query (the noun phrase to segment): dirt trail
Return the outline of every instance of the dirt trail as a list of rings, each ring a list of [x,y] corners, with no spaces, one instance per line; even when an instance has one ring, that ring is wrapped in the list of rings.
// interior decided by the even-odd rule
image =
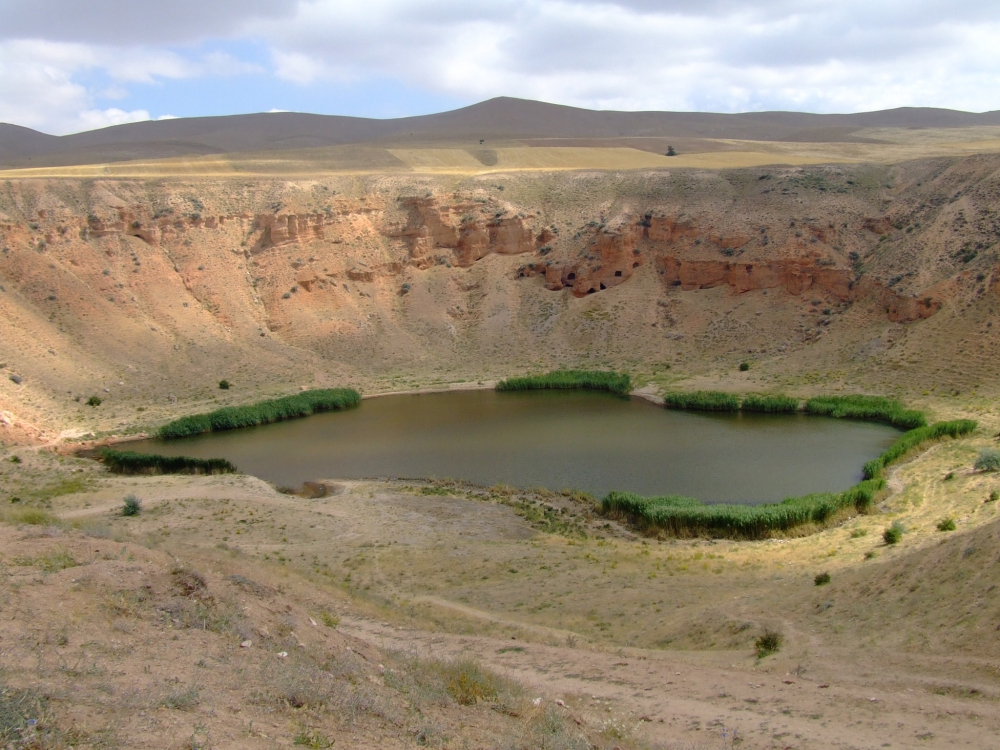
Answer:
[[[471,656],[506,672],[538,692],[546,701],[563,701],[569,712],[626,713],[634,728],[654,742],[709,748],[733,747],[733,737],[742,737],[741,748],[873,748],[889,746],[947,748],[961,743],[976,747],[990,747],[1000,716],[1000,709],[994,703],[978,703],[974,717],[952,697],[930,693],[903,663],[889,673],[870,674],[855,654],[825,649],[814,654],[807,669],[776,656],[755,664],[744,652],[671,652],[624,648],[612,650],[542,644],[509,639],[436,633],[382,624],[367,619],[345,618],[340,630],[379,647],[441,658]]]

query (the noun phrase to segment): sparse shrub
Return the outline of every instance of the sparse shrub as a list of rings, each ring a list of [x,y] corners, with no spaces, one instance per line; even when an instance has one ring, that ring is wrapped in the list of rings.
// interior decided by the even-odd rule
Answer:
[[[992,472],[1000,470],[1000,450],[989,448],[984,448],[980,450],[974,465],[975,471]]]
[[[78,566],[79,564],[66,549],[57,549],[36,557],[19,557],[14,559],[14,565],[36,567],[46,573],[54,573],[69,568]]]
[[[293,745],[309,748],[313,750],[325,750],[333,747],[333,742],[320,732],[312,729],[303,729],[294,736],[293,741]]]
[[[899,522],[895,522],[883,531],[883,539],[886,545],[895,545],[901,541],[903,533],[903,527]]]
[[[177,710],[190,711],[197,707],[200,703],[199,691],[195,687],[191,687],[185,690],[170,692],[163,699],[162,704],[164,707]]]
[[[621,395],[627,395],[632,389],[631,378],[628,374],[604,371],[566,370],[555,370],[543,375],[508,378],[497,383],[496,391],[509,391],[551,389],[583,389],[602,390]]]
[[[15,455],[10,458],[10,462],[15,464],[19,464],[22,463],[22,459],[19,456]]]
[[[954,479],[955,477],[955,473],[954,471],[950,471],[944,476],[943,481],[950,481]]]
[[[762,634],[755,640],[755,647],[758,659],[762,659],[780,650],[783,640],[783,635],[777,630],[770,628],[765,628]]]
[[[218,384],[219,389],[226,390],[230,389],[231,385],[227,379],[221,379]]]
[[[337,615],[326,610],[325,610],[320,613],[321,620],[327,627],[336,628],[340,622],[340,617]]]
[[[86,403],[88,406],[95,407],[100,406],[102,402],[101,398],[95,395],[91,395],[88,399]]]
[[[13,509],[4,513],[0,520],[13,524],[21,524],[41,526],[53,526],[58,523],[58,519],[51,514],[43,510],[36,508],[24,508],[22,509]]]
[[[291,294],[290,292],[286,292],[282,294],[282,299],[284,299],[286,300],[291,298]]]
[[[47,702],[43,695],[32,690],[22,690],[10,688],[0,683],[0,742],[5,747],[24,749],[44,746],[40,743],[22,741],[25,731],[29,726],[28,722],[34,720],[37,728],[43,716],[47,715]]]
[[[475,661],[465,659],[444,664],[440,667],[448,694],[461,705],[472,705],[482,702],[488,702],[496,699],[504,687],[504,680],[497,674],[484,668]]]
[[[956,530],[956,523],[954,518],[950,517],[946,517],[937,523],[937,527],[938,531],[943,532],[947,532]]]
[[[818,574],[814,577],[814,585],[819,586],[825,585],[830,583],[831,577],[829,573],[826,572]]]
[[[861,538],[867,536],[868,532],[868,528],[856,528],[851,531],[851,538]]]
[[[750,363],[746,361],[744,361],[739,364],[739,371],[741,372],[745,372],[749,370],[750,368]]]
[[[121,513],[124,516],[138,516],[141,512],[142,509],[141,500],[131,493],[124,498]]]
[[[987,502],[997,502],[998,499],[1000,499],[1000,494],[995,489],[988,494]]]

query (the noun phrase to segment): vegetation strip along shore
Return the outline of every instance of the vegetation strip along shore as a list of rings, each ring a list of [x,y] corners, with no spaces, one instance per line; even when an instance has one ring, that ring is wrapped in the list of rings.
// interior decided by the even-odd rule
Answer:
[[[978,422],[971,420],[955,420],[928,425],[922,412],[904,410],[897,402],[879,397],[848,396],[812,398],[805,407],[808,413],[885,422],[895,425],[910,424],[917,425],[901,436],[880,456],[864,464],[863,481],[841,493],[819,493],[787,499],[780,503],[756,505],[730,504],[707,505],[696,499],[679,496],[645,497],[633,493],[611,492],[601,501],[601,511],[604,515],[628,522],[645,532],[681,537],[702,536],[761,539],[808,525],[821,526],[831,523],[845,511],[869,513],[876,497],[885,487],[884,469],[925,444],[946,437],[957,438],[975,431]],[[708,410],[721,411],[720,405],[740,401],[731,394],[704,391],[693,394],[675,394],[669,403],[708,404]],[[749,411],[793,411],[798,409],[776,408],[795,400],[785,397],[770,397],[775,401],[753,403]]]
[[[628,374],[606,371],[568,370],[556,370],[545,374],[510,378],[498,382],[494,388],[498,391],[509,391],[555,389],[579,389],[602,390],[625,396],[632,390],[631,378]]]
[[[168,423],[159,429],[158,436],[167,439],[186,437],[212,432],[255,426],[307,416],[316,413],[338,410],[357,406],[361,400],[360,394],[354,389],[339,388],[335,389],[316,389],[289,396],[242,406],[223,408],[212,412],[187,416]]]
[[[105,449],[100,453],[100,457],[107,468],[114,473],[134,475],[139,474],[212,474],[237,473],[237,468],[227,460],[219,458],[201,459],[183,456],[171,456]]]

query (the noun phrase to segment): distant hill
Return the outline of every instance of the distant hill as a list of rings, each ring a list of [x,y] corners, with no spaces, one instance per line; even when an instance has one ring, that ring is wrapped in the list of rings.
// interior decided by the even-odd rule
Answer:
[[[718,113],[597,111],[502,96],[457,110],[430,115],[385,120],[300,113],[267,113],[140,122],[64,136],[52,136],[18,126],[0,123],[0,167],[56,166],[223,153],[273,151],[354,144],[429,144],[446,142],[511,141],[530,139],[698,138],[812,142],[871,142],[854,134],[862,128],[881,127],[917,129],[1000,125],[1000,111],[976,113],[930,108],[905,108],[854,114],[815,114],[792,112]]]

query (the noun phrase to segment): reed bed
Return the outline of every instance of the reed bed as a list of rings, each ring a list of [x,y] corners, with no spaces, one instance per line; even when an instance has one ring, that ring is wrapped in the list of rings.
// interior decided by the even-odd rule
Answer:
[[[879,396],[849,395],[847,396],[823,396],[811,398],[806,402],[805,411],[810,414],[823,415],[838,418],[848,418],[882,422],[904,430],[911,430],[928,425],[922,412],[914,410],[907,410],[897,401]]]
[[[796,413],[799,409],[799,399],[782,395],[772,395],[750,394],[743,398],[740,409],[746,412],[775,413]]]
[[[158,431],[159,437],[169,439],[185,437],[206,433],[254,426],[307,416],[316,413],[338,410],[357,406],[362,398],[355,389],[314,389],[294,395],[243,406],[222,408],[213,412],[186,416],[165,425]]]
[[[880,456],[865,464],[863,481],[840,493],[820,493],[787,499],[780,503],[754,505],[732,504],[705,504],[695,499],[677,496],[645,497],[631,493],[611,492],[602,500],[600,510],[603,515],[627,522],[644,532],[679,537],[707,536],[740,539],[762,539],[810,526],[821,527],[831,524],[847,513],[868,513],[887,484],[882,471],[926,443],[946,437],[957,438],[972,432],[978,426],[974,420],[955,420],[912,429],[900,437]]]
[[[707,536],[740,539],[763,539],[807,525],[821,526],[833,522],[845,511],[866,512],[885,485],[885,480],[880,478],[862,482],[842,493],[821,493],[787,499],[780,503],[753,505],[731,504],[706,504],[693,499],[673,496],[648,498],[628,493],[613,492],[602,499],[601,514],[628,522],[644,532],[677,537]]]
[[[236,473],[238,469],[227,460],[219,458],[201,459],[183,456],[170,456],[106,449],[101,452],[100,456],[107,468],[114,473],[134,475],[183,474],[213,474]]]
[[[556,370],[545,374],[510,378],[498,382],[494,389],[498,391],[510,391],[552,389],[579,389],[602,390],[621,395],[627,395],[632,389],[631,378],[629,374],[607,371],[567,370]]]
[[[693,392],[672,392],[664,395],[664,406],[669,409],[684,409],[723,412],[734,412],[740,409],[740,398],[734,394],[718,391],[695,391]]]
[[[866,463],[863,468],[863,473],[866,479],[880,476],[885,467],[900,460],[908,454],[929,442],[941,439],[945,437],[956,438],[969,434],[976,429],[978,423],[974,420],[955,420],[936,423],[932,425],[916,428],[905,433],[899,438],[880,456]]]

